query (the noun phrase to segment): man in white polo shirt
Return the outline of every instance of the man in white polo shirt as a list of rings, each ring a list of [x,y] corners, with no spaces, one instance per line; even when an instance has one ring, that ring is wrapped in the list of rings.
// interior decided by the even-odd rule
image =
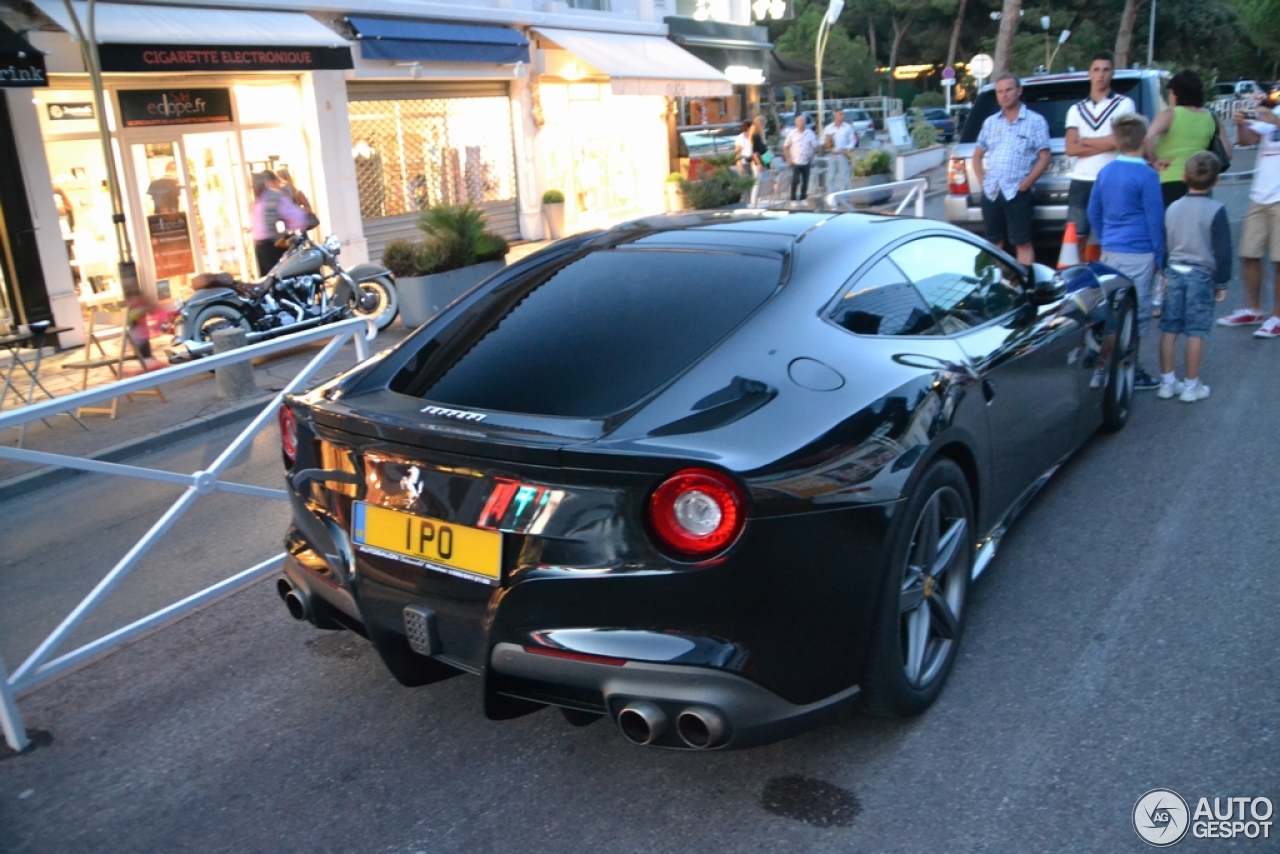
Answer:
[[[1087,240],[1090,230],[1087,212],[1090,195],[1098,173],[1119,154],[1112,135],[1111,124],[1116,117],[1136,111],[1135,104],[1130,98],[1113,92],[1110,85],[1115,71],[1112,52],[1104,51],[1094,55],[1089,67],[1090,97],[1070,107],[1066,118],[1065,151],[1072,161],[1068,199],[1068,221],[1075,223],[1077,234],[1082,242]],[[1094,250],[1093,259],[1101,256]]]
[[[823,136],[824,147],[830,154],[828,161],[831,165],[831,175],[829,191],[836,192],[849,189],[850,165],[849,155],[857,145],[857,135],[851,124],[845,123],[843,109],[836,109],[833,114],[833,121],[824,128]]]

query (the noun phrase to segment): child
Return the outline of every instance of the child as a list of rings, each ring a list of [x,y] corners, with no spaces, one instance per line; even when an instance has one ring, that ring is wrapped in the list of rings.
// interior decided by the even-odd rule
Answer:
[[[1214,322],[1215,303],[1225,300],[1227,283],[1232,275],[1232,243],[1225,207],[1208,195],[1219,179],[1219,161],[1215,154],[1203,150],[1187,160],[1183,179],[1188,188],[1188,194],[1168,207],[1165,218],[1168,252],[1164,306],[1160,324],[1162,334],[1160,343],[1161,383],[1157,396],[1162,400],[1178,396],[1183,402],[1195,402],[1209,397],[1210,388],[1198,380],[1204,342]],[[1174,371],[1178,335],[1185,335],[1186,381],[1179,382]]]
[[[1148,120],[1138,114],[1127,114],[1115,118],[1112,123],[1112,133],[1120,155],[1099,172],[1088,205],[1088,216],[1095,241],[1102,246],[1102,262],[1133,280],[1137,297],[1137,332],[1140,339],[1145,334],[1151,319],[1154,278],[1158,261],[1164,257],[1164,209],[1158,173],[1148,165],[1141,155]],[[1098,388],[1105,383],[1107,358],[1112,342],[1109,338],[1104,344],[1098,368],[1091,379],[1091,387]],[[1134,389],[1156,389],[1160,383],[1139,366],[1135,368]]]

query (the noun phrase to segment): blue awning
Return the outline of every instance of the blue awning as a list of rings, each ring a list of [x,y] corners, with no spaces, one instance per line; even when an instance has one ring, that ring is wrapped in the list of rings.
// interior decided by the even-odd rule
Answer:
[[[348,17],[357,34],[363,59],[402,61],[443,61],[506,64],[529,61],[528,40],[517,31],[509,27],[431,22],[409,19]]]

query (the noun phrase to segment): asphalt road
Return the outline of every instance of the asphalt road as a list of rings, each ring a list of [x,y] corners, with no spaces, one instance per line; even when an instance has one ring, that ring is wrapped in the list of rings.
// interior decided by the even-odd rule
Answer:
[[[1195,406],[1139,395],[1131,424],[1117,436],[1095,438],[1067,463],[1023,517],[972,594],[967,632],[953,677],[938,704],[920,719],[897,723],[859,715],[779,744],[748,751],[703,755],[632,748],[606,721],[578,730],[550,710],[503,724],[483,720],[478,679],[465,676],[421,690],[398,687],[362,640],[347,633],[322,633],[288,619],[270,584],[257,585],[21,699],[28,726],[52,732],[52,743],[0,762],[0,851],[716,852],[1144,851],[1130,824],[1134,802],[1151,788],[1168,787],[1188,799],[1266,796],[1280,807],[1280,619],[1280,585],[1275,584],[1280,480],[1270,475],[1280,408],[1274,371],[1280,343],[1221,328],[1209,340],[1203,375],[1213,395]],[[84,478],[17,502],[0,502],[0,649],[13,664],[92,581],[90,551],[115,555],[171,501],[173,489],[129,486],[129,501],[112,500],[122,487],[105,479]],[[218,497],[119,590],[104,623],[222,577],[278,547],[284,506]],[[1280,851],[1278,815],[1268,840],[1182,840],[1176,850]],[[245,479],[269,483],[278,464],[269,434],[242,468]],[[207,460],[217,449],[196,442],[155,456],[170,466]],[[1236,218],[1244,208],[1244,189],[1219,190]],[[1223,311],[1242,304],[1237,281]]]

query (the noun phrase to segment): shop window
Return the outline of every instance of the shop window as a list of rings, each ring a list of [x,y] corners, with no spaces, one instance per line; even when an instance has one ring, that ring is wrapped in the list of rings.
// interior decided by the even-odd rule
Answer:
[[[300,97],[297,89],[290,85],[236,85],[234,89],[239,123],[243,125],[266,124],[280,124],[297,127],[302,125]]]
[[[362,218],[373,219],[408,214],[433,205],[507,201],[515,198],[514,164],[509,100],[505,96],[449,99],[352,101],[349,106],[354,158]]]
[[[611,11],[611,0],[568,0],[568,5],[572,8],[606,12]]]
[[[50,141],[46,142],[46,154],[53,183],[52,190],[59,215],[59,227],[66,247],[76,289],[82,295],[113,292],[118,294],[117,270],[118,252],[112,216],[112,207],[101,143],[97,138]]]

